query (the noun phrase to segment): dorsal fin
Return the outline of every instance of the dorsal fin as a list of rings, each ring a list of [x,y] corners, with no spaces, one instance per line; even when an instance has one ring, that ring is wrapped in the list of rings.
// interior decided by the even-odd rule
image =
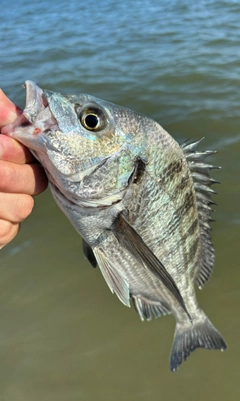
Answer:
[[[220,167],[215,166],[205,163],[205,158],[210,155],[216,153],[216,151],[197,151],[196,149],[198,145],[204,138],[189,144],[188,141],[181,145],[183,151],[187,160],[191,173],[193,179],[197,202],[199,218],[201,241],[202,256],[195,280],[199,288],[203,288],[204,285],[210,277],[214,263],[214,250],[212,244],[210,222],[213,221],[211,217],[212,210],[211,205],[215,203],[211,199],[212,194],[217,193],[210,188],[211,185],[218,182],[210,177],[209,170],[215,169],[219,169]]]

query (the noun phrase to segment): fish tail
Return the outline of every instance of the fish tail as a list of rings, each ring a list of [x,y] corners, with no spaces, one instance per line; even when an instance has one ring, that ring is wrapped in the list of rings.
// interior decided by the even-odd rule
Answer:
[[[187,324],[182,325],[178,322],[176,327],[173,344],[170,357],[170,365],[171,371],[175,372],[181,364],[183,360],[185,361],[192,352],[197,348],[203,348],[211,350],[218,349],[224,351],[227,347],[227,346],[222,336],[219,332],[213,325],[204,313],[202,311],[202,315],[199,319],[194,319],[192,324],[185,325]]]

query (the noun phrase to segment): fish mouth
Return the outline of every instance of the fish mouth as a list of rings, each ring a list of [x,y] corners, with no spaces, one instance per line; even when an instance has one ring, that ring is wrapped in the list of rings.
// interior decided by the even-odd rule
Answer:
[[[50,110],[48,101],[42,89],[36,85],[34,81],[26,80],[24,86],[26,90],[26,102],[25,107],[22,113],[13,123],[6,126],[2,129],[2,134],[14,137],[14,132],[15,128],[20,127],[24,128],[28,126],[33,125],[38,121],[41,114],[42,113],[48,114],[48,127],[49,129],[52,125],[56,125],[56,121],[52,114]]]
[[[35,121],[38,115],[47,107],[48,107],[48,102],[46,98],[43,94],[43,90],[34,83],[33,81],[27,80],[25,83],[24,87],[26,88],[26,104],[23,113],[24,117],[31,123],[34,124]]]

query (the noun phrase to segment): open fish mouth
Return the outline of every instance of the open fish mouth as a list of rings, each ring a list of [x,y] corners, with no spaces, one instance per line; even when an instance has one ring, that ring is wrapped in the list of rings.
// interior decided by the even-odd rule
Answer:
[[[23,112],[24,117],[31,123],[34,123],[38,115],[47,107],[48,107],[48,102],[46,98],[43,94],[43,90],[34,83],[33,81],[27,80],[25,83],[24,87],[26,88],[26,103],[25,108]]]
[[[25,107],[22,113],[13,123],[8,125],[2,129],[2,134],[14,137],[14,132],[17,127],[23,128],[23,129],[29,126],[35,126],[35,134],[39,133],[48,128],[52,127],[53,125],[57,125],[57,122],[51,112],[47,98],[44,93],[42,89],[36,85],[33,81],[27,80],[24,85],[26,92],[26,102]]]

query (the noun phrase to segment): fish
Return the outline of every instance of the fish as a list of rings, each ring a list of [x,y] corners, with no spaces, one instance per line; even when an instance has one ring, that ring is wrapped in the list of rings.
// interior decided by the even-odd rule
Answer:
[[[216,151],[199,151],[198,146],[201,140],[180,144],[155,121],[133,111],[87,94],[64,94],[42,89],[29,79],[25,83],[26,93],[26,104],[23,112],[14,123],[4,127],[2,133],[16,139],[28,148],[45,169],[52,194],[56,202],[82,238],[84,254],[94,268],[98,266],[108,286],[125,306],[134,306],[141,320],[173,314],[176,321],[176,325],[170,359],[170,368],[174,373],[196,348],[225,350],[228,345],[198,304],[195,287],[203,288],[211,275],[214,263],[214,252],[211,235],[212,194],[216,193],[210,186],[218,181],[210,177],[211,170],[217,168],[204,160]]]

